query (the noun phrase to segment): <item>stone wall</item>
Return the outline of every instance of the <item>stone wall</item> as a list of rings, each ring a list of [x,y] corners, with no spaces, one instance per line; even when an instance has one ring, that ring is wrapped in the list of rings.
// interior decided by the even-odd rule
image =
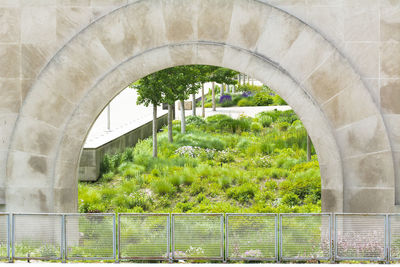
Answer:
[[[89,127],[106,104],[130,82],[162,68],[184,64],[213,64],[236,69],[270,85],[289,103],[300,116],[316,146],[321,167],[323,208],[327,211],[396,211],[400,198],[400,0],[145,0],[0,0],[0,205],[0,210],[19,211],[76,211],[76,189],[79,154]]]
[[[100,170],[100,165],[103,159],[106,154],[111,155],[122,152],[128,147],[134,147],[139,141],[147,138],[152,135],[152,121],[140,126],[133,130],[108,143],[96,148],[84,148],[82,152],[80,161],[79,166],[79,181],[95,181],[99,178]],[[167,125],[168,114],[160,116],[157,120],[157,129],[160,130],[163,126]]]

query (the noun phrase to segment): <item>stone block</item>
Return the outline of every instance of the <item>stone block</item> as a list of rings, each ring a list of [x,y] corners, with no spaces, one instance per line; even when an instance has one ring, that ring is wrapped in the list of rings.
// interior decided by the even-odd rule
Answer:
[[[368,5],[365,1],[362,3],[358,1],[345,1],[344,10],[344,35],[345,41],[379,41],[380,37],[379,28],[379,8],[377,5],[380,3],[376,0],[372,0]]]
[[[32,85],[34,84],[35,80],[33,79],[22,79],[20,80],[21,92],[21,104],[24,101]]]
[[[384,113],[389,114],[400,114],[400,79],[382,79],[381,81],[380,96],[380,101],[381,107]]]
[[[281,66],[295,79],[299,82],[302,82],[310,76],[315,70],[321,64],[334,52],[334,48],[324,39],[320,35],[316,34],[313,30],[309,29],[305,29],[298,37],[294,42],[280,63]]]
[[[60,133],[57,129],[50,125],[44,122],[38,121],[28,117],[20,117],[18,123],[17,129],[16,130],[17,132],[26,133],[25,135],[15,135],[11,148],[13,150],[17,150],[25,152],[47,156],[55,153],[55,149],[57,146]]]
[[[77,212],[78,206],[77,200],[78,198],[78,192],[77,187],[76,187],[72,189],[68,188],[55,188],[53,192],[54,200],[53,207],[53,212],[59,213],[61,212],[68,213],[72,213]]]
[[[0,135],[0,150],[5,150],[9,148],[9,144],[10,144],[12,132],[14,128],[15,123],[17,119],[18,114],[16,113],[9,113],[7,114],[1,114],[0,117],[0,130],[1,128]]]
[[[400,78],[400,42],[390,42],[388,43],[381,43],[380,52],[381,77],[382,78]]]
[[[42,7],[33,6],[35,7],[27,6],[29,7],[24,6],[21,10],[21,42],[28,44],[42,44],[40,45],[50,44],[52,45],[56,43],[56,12],[55,8],[51,8],[46,5]],[[37,1],[28,1],[32,3]],[[51,2],[55,3],[55,1],[51,0]]]
[[[380,37],[381,41],[400,41],[400,1],[390,1],[394,4],[389,5],[388,3],[384,4],[384,3],[381,4],[380,13]],[[385,2],[384,0],[380,2]]]
[[[379,108],[380,104],[380,79],[362,79],[362,80],[368,89],[372,97],[374,102],[376,103]]]
[[[324,189],[330,189],[341,190],[342,187],[343,189],[343,181],[342,164],[341,160],[334,160],[324,163],[319,163],[320,170],[321,176],[321,188]]]
[[[235,2],[231,0],[201,0],[200,3],[198,15],[198,39],[204,41],[225,42],[229,34],[233,8]],[[224,9],[223,13],[219,12]]]
[[[350,66],[343,58],[338,52],[334,52],[328,59],[319,66],[303,84],[306,89],[319,104],[324,103],[336,95],[343,90],[351,86],[356,82],[359,82],[359,77],[355,74]]]
[[[0,44],[0,78],[19,78],[20,73],[20,69],[19,64],[15,64],[20,61],[20,53],[19,46],[17,45]]]
[[[179,45],[169,46],[169,51],[170,57],[174,66],[184,65],[190,63],[190,64],[194,64],[197,62],[195,62],[197,51],[197,45],[193,44],[186,44],[184,45]]]
[[[360,75],[365,78],[379,78],[379,43],[373,42],[346,42],[345,47],[345,52],[347,56],[359,72]]]
[[[57,42],[60,44],[64,43],[74,36],[78,32],[83,28],[89,24],[92,16],[92,10],[87,7],[59,7],[56,9],[57,31]],[[85,1],[82,1],[83,5]]]
[[[322,105],[322,109],[325,113],[328,118],[332,123],[333,127],[337,129],[346,125],[359,121],[375,114],[377,114],[378,110],[376,105],[373,101],[372,96],[370,95],[368,90],[365,90],[365,87],[361,80],[353,82],[350,86],[343,90],[341,92],[330,99]],[[353,103],[364,103],[361,105],[356,105]]]
[[[85,6],[90,6],[90,4],[91,0],[57,0],[57,5],[60,6],[82,6],[87,7]]]
[[[346,158],[354,156],[360,156],[369,153],[385,151],[390,151],[390,147],[388,138],[386,135],[386,130],[381,118],[378,114],[377,116],[372,116],[363,120],[359,121],[347,126],[340,129],[336,131],[336,134],[341,153],[343,158]]]
[[[343,160],[344,184],[345,188],[350,187],[367,187],[371,188],[388,187],[394,187],[394,177],[393,160],[392,153],[389,151],[385,152],[381,152],[358,156],[357,157],[347,158]]]
[[[384,118],[386,125],[391,141],[392,149],[396,151],[400,151],[400,115],[396,114],[387,114],[383,116],[385,117]]]
[[[35,186],[26,186],[23,184],[21,185],[7,188],[6,199],[7,206],[6,207],[8,211],[17,212],[26,212],[33,213],[37,212],[41,213],[46,212],[52,212],[52,204],[51,193],[52,189],[48,187],[44,188]],[[76,199],[73,201],[76,202]]]
[[[69,162],[57,161],[55,167],[56,169],[54,181],[54,187],[57,188],[68,188],[73,189],[78,186],[77,171],[76,165]]]
[[[170,43],[176,43],[192,41],[197,39],[197,18],[196,14],[198,13],[198,3],[201,1],[174,0],[168,0],[166,1],[162,1],[162,6],[166,32],[166,36]]]
[[[276,9],[272,9],[268,20],[264,30],[260,37],[256,48],[256,52],[260,54],[274,62],[280,62],[289,49],[293,44],[304,29],[305,25],[288,14]]]
[[[92,7],[103,6],[121,6],[126,4],[127,2],[127,0],[91,0],[91,5]]]
[[[324,36],[326,36],[328,40],[334,43],[337,47],[341,47],[344,40],[344,15],[343,8],[337,3],[341,1],[334,1],[328,0],[324,1],[318,0],[311,1],[307,0],[307,15],[306,22],[315,29],[319,32],[323,33]]]
[[[273,7],[256,2],[248,1],[236,1],[233,9],[232,16],[232,20],[230,26],[230,31],[226,41],[226,43],[249,50],[254,50],[260,37],[263,32],[269,18],[269,15]]]
[[[64,162],[70,162],[74,164],[79,164],[79,160],[84,143],[84,138],[85,140],[86,135],[82,136],[79,138],[75,138],[65,134],[62,138],[62,139],[58,148],[58,159]]]
[[[131,50],[131,56],[149,49],[162,46],[167,44],[166,31],[163,19],[162,7],[160,1],[152,0],[147,1],[140,1],[128,6],[121,11],[126,20],[128,29],[126,38],[132,39],[131,47],[128,40],[126,43]]]
[[[378,188],[345,188],[344,197],[344,212],[372,213],[388,213],[393,212],[394,204],[394,188],[389,188],[382,187]]]
[[[343,195],[341,191],[340,190],[328,189],[322,189],[321,192],[321,208],[322,212],[343,212]]]
[[[51,164],[52,160],[47,157],[23,152],[19,152],[10,152],[8,157],[7,166],[7,175],[8,179],[7,186],[12,187],[23,185],[27,187],[46,187],[50,182],[51,168]],[[25,174],[30,173],[29,177]]]
[[[43,121],[57,128],[61,127],[67,120],[68,118],[67,114],[73,111],[73,104],[62,96],[53,92],[48,91],[45,98],[44,95],[32,94],[30,96],[30,101],[24,105],[23,114],[24,114],[38,120]]]
[[[198,47],[197,51],[196,60],[197,64],[199,64],[221,66],[224,58],[225,46],[221,45],[217,45],[199,44]]]
[[[192,101],[184,101],[184,109],[187,110],[192,110]],[[181,105],[179,102],[178,106],[178,110],[181,110]]]
[[[0,79],[0,112],[3,113],[18,113],[21,105],[21,99],[20,80],[18,79]]]
[[[51,49],[49,46],[37,44],[22,44],[21,49],[21,63],[22,77],[25,79],[32,79],[36,78],[40,71],[45,65],[45,64],[50,58],[52,54],[54,49]]]
[[[2,43],[13,42],[15,43],[20,41],[20,10],[16,8],[0,8],[0,39]]]

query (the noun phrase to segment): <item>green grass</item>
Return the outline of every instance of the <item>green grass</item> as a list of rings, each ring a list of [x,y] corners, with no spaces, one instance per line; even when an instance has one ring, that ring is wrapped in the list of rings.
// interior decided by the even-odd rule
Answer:
[[[107,155],[103,160],[100,179],[96,182],[79,182],[79,212],[86,212],[210,212],[214,213],[225,212],[320,212],[321,182],[318,162],[315,154],[310,162],[306,161],[306,151],[307,134],[301,122],[293,111],[274,111],[259,113],[255,118],[245,117],[234,119],[224,115],[215,115],[205,120],[199,117],[187,117],[187,134],[181,134],[179,122],[173,122],[174,143],[168,143],[166,127],[158,136],[158,158],[152,158],[152,139],[141,140],[136,146],[116,155]]]

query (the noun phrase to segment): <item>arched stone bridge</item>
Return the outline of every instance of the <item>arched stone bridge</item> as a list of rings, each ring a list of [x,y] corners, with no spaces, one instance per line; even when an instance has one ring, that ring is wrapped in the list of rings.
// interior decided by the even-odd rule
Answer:
[[[0,0],[0,207],[2,211],[72,212],[77,210],[77,171],[80,155],[87,133],[98,115],[111,99],[131,82],[153,72],[169,67],[184,64],[210,64],[234,69],[252,76],[274,88],[293,108],[303,121],[317,150],[322,178],[322,207],[324,211],[365,212],[395,212],[400,199],[400,0],[134,0]]]

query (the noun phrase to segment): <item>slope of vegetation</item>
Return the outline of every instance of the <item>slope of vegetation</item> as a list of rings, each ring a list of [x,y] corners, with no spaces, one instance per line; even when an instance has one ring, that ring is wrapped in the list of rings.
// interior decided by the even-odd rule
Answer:
[[[310,162],[306,162],[306,131],[293,111],[260,112],[255,118],[242,116],[237,120],[225,115],[216,115],[203,119],[199,117],[187,117],[187,134],[180,134],[180,121],[173,121],[174,143],[168,142],[167,130],[158,133],[158,158],[152,158],[152,139],[143,140],[134,147],[115,155],[105,157],[101,166],[102,176],[96,183],[80,182],[79,187],[79,212],[86,212],[252,212],[266,213],[273,212],[320,212],[321,182],[318,163],[315,154]]]

